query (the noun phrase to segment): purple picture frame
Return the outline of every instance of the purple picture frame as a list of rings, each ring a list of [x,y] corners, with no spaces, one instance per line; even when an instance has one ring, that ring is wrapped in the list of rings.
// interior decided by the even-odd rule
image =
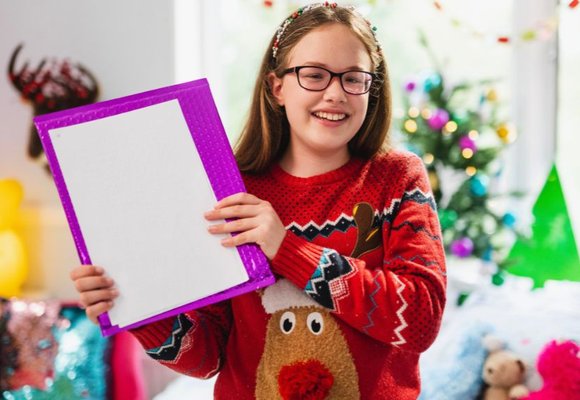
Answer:
[[[36,126],[45,151],[73,238],[81,264],[91,264],[90,252],[85,243],[82,230],[75,213],[75,209],[70,197],[49,132],[53,129],[65,127],[109,117],[173,100],[178,101],[194,143],[214,193],[218,200],[233,194],[246,191],[242,178],[206,79],[183,83],[115,99],[35,117],[33,121]],[[248,281],[228,289],[123,327],[112,325],[108,313],[98,316],[103,336],[109,336],[124,330],[132,329],[197,308],[205,306],[265,287],[276,282],[270,269],[267,259],[257,245],[249,244],[236,248],[249,277]]]

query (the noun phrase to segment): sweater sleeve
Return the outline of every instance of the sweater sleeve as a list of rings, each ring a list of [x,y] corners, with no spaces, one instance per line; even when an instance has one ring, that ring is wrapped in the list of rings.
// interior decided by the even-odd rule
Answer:
[[[385,205],[382,227],[384,257],[382,267],[370,269],[363,260],[342,255],[332,249],[319,246],[288,232],[277,255],[272,261],[273,270],[291,281],[319,303],[329,309],[339,318],[349,325],[381,342],[397,346],[405,351],[424,352],[433,342],[439,330],[445,302],[445,259],[440,228],[435,203],[430,190],[426,172],[420,159],[413,157],[409,162],[408,179],[402,194]]]
[[[144,348],[149,356],[169,368],[183,374],[198,378],[207,379],[219,372],[224,360],[225,348],[232,323],[231,306],[229,300],[218,304],[208,306],[170,318],[159,321],[131,330],[131,332],[138,340]]]

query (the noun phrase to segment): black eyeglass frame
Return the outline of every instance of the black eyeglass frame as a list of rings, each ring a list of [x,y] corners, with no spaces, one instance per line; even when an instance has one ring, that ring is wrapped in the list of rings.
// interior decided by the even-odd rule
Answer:
[[[304,66],[297,66],[283,70],[281,75],[286,75],[290,73],[295,73],[299,85],[304,89],[309,91],[313,91],[317,92],[326,90],[330,85],[334,77],[338,77],[341,86],[344,91],[349,94],[354,95],[362,95],[368,93],[371,89],[373,83],[377,77],[376,74],[371,72],[358,70],[350,70],[339,73],[334,72],[326,68],[314,65],[306,65]],[[321,69],[329,73],[330,77],[327,84],[324,88],[318,89],[310,89],[303,86],[300,79],[299,71],[304,68],[316,68]],[[371,77],[370,82],[367,90],[361,93],[353,93],[345,89],[342,76],[348,73],[352,73],[353,72],[363,73]]]

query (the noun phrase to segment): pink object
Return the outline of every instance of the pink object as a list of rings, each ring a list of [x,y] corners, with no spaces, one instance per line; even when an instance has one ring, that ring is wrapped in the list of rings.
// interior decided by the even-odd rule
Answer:
[[[10,318],[7,325],[7,329],[11,339],[11,344],[17,352],[16,368],[13,374],[9,377],[8,386],[11,390],[18,390],[25,386],[43,390],[47,388],[47,378],[54,378],[54,367],[55,359],[58,353],[58,344],[51,329],[59,323],[60,304],[56,301],[24,301],[13,299],[10,303],[9,308]]]
[[[140,356],[142,349],[136,339],[129,333],[124,331],[119,333],[112,338],[113,342],[113,349],[111,358],[112,376],[113,381],[112,383],[113,399],[116,400],[130,399],[135,400],[143,400],[147,399],[147,395],[143,376]]]
[[[463,237],[452,242],[451,246],[451,250],[454,255],[461,258],[470,257],[473,252],[474,248],[474,244],[472,240],[467,237]]]
[[[468,136],[462,136],[459,140],[459,145],[462,150],[465,149],[470,149],[476,152],[477,148],[477,147],[474,140],[473,140]]]
[[[543,385],[541,389],[530,394],[527,400],[580,400],[580,346],[575,342],[570,340],[562,341],[553,340],[546,345],[539,354],[537,362],[537,369],[543,379]]]
[[[447,111],[443,109],[436,109],[428,120],[427,122],[431,129],[435,130],[439,130],[441,129],[446,125],[449,120],[449,115]]]
[[[239,192],[246,192],[245,187],[206,78],[193,81],[169,86],[97,103],[35,117],[34,122],[38,131],[64,208],[80,259],[82,264],[92,264],[88,248],[55,148],[50,132],[52,130],[100,120],[134,111],[138,111],[154,105],[177,100],[186,122],[192,139],[209,181],[217,200]],[[122,331],[132,329],[188,311],[222,301],[273,284],[275,280],[266,257],[256,244],[245,244],[236,248],[249,277],[247,281],[222,291],[196,300],[190,299],[183,304],[176,304],[174,308],[123,326],[112,324],[108,313],[104,313],[98,317],[104,337],[109,336]]]
[[[404,87],[407,92],[413,92],[416,87],[416,83],[414,81],[410,81],[406,83]]]

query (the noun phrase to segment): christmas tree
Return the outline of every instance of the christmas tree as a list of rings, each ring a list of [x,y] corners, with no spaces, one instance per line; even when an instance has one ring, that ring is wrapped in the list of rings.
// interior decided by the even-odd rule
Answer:
[[[509,256],[515,263],[509,267],[509,272],[518,275],[531,277],[534,281],[534,287],[542,287],[547,279],[580,281],[580,260],[564,194],[556,167],[554,165],[532,211],[535,219],[532,225],[532,234],[530,238],[523,238],[517,241],[512,248]]]
[[[477,257],[487,261],[493,261],[500,269],[505,267],[508,251],[516,236],[514,215],[501,208],[500,197],[519,195],[515,193],[498,194],[493,192],[501,172],[502,164],[499,159],[502,152],[516,137],[515,131],[511,128],[508,120],[500,116],[502,108],[493,81],[466,82],[452,85],[447,82],[442,71],[436,70],[405,83],[403,100],[406,111],[400,122],[401,131],[409,149],[422,157],[428,172],[432,187],[438,206],[443,235],[443,241],[447,252],[458,257]],[[421,43],[429,50],[424,36]],[[501,274],[495,274],[494,279],[501,280]]]

